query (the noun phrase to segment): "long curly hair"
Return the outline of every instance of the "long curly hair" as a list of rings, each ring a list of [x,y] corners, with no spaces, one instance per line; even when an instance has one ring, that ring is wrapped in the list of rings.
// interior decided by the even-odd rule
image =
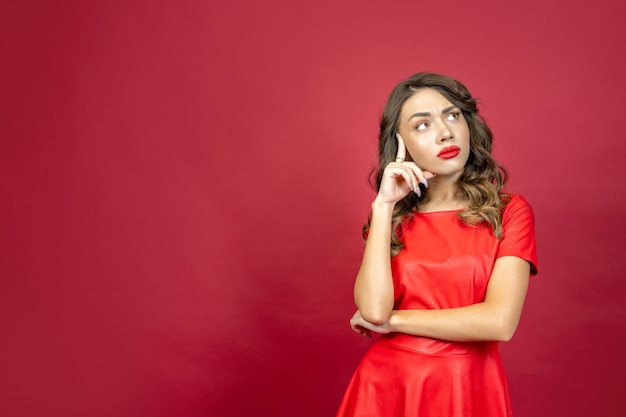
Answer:
[[[458,181],[460,193],[459,197],[469,201],[468,207],[456,214],[464,223],[471,225],[488,224],[498,239],[502,238],[502,220],[501,213],[508,200],[508,196],[501,191],[507,180],[506,170],[491,155],[493,137],[490,129],[478,113],[477,102],[463,84],[456,80],[440,74],[422,72],[413,75],[406,80],[399,83],[392,91],[384,108],[380,123],[378,150],[379,156],[378,162],[370,174],[370,183],[376,191],[380,188],[384,168],[397,157],[398,144],[395,134],[398,128],[401,110],[406,100],[422,89],[431,88],[437,91],[461,110],[469,128],[470,142],[470,153],[463,172]],[[422,198],[411,192],[395,205],[392,221],[391,252],[392,256],[397,255],[403,247],[399,233],[404,220],[411,217],[417,210],[420,203],[427,194],[427,189],[422,188]],[[363,229],[363,237],[367,237],[371,219],[371,215]]]

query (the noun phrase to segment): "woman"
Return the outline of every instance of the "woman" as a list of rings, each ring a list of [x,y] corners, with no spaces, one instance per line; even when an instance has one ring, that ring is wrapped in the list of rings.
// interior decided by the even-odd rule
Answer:
[[[502,188],[506,181],[506,172],[491,156],[492,133],[478,113],[475,100],[460,82],[438,74],[418,73],[396,86],[387,101],[380,124],[379,145],[379,162],[376,172],[377,195],[372,205],[371,217],[364,230],[366,241],[362,263],[355,282],[354,293],[357,310],[350,322],[353,331],[370,338],[372,332],[382,334],[363,358],[350,382],[337,416],[380,417],[499,417],[512,415],[507,385],[498,350],[498,342],[511,340],[519,321],[530,275],[537,273],[533,210],[520,195],[505,195]]]

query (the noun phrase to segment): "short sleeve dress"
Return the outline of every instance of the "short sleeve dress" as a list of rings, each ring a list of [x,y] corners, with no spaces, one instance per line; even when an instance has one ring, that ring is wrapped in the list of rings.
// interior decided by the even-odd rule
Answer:
[[[397,333],[392,333],[378,338],[362,359],[350,382],[336,417],[512,417],[508,388],[498,349],[498,342],[452,342]],[[532,207],[520,195],[511,195],[503,211],[503,236],[499,241],[488,226],[471,227],[458,220],[457,211],[418,213],[403,224],[401,235],[405,245],[401,252],[391,260],[394,283],[395,309],[443,309],[471,305],[484,300],[487,286],[496,259],[503,256],[516,256],[529,262],[533,276],[538,271]]]

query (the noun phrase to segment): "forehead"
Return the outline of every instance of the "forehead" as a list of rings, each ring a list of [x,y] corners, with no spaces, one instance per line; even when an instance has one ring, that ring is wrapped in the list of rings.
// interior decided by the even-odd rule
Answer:
[[[445,96],[435,89],[429,88],[425,88],[419,90],[405,101],[400,112],[402,116],[420,112],[439,113],[437,112],[452,105],[453,105]]]

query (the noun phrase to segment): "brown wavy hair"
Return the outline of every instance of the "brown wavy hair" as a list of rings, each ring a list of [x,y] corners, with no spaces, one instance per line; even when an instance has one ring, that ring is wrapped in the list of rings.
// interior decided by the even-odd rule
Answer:
[[[456,80],[440,74],[422,72],[413,75],[406,80],[399,83],[392,91],[384,108],[380,123],[379,141],[378,145],[379,161],[370,174],[370,183],[377,191],[380,186],[384,169],[389,163],[395,160],[398,146],[395,134],[398,128],[401,110],[406,100],[424,88],[432,88],[440,93],[461,110],[469,128],[470,142],[470,153],[463,172],[458,181],[460,192],[459,197],[469,201],[468,207],[456,214],[466,224],[475,226],[481,224],[490,226],[494,234],[500,240],[502,236],[502,220],[501,213],[508,200],[508,196],[501,191],[507,180],[506,170],[491,155],[493,137],[490,129],[478,113],[477,102],[463,84]],[[395,205],[392,221],[391,252],[392,256],[397,255],[404,246],[399,236],[404,220],[411,217],[417,210],[420,203],[427,194],[427,189],[422,188],[422,197],[418,198],[417,194],[410,193]],[[363,235],[366,239],[372,215],[363,229]]]

